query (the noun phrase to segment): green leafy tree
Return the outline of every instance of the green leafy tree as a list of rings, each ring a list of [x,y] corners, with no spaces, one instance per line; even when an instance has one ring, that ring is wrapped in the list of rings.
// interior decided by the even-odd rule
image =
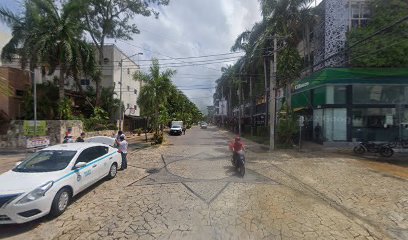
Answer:
[[[70,0],[70,2],[81,5],[82,9],[78,13],[82,19],[86,26],[86,29],[96,47],[99,54],[99,64],[104,63],[104,56],[103,49],[106,39],[113,39],[132,40],[132,34],[139,34],[140,32],[136,24],[132,23],[131,22],[137,14],[148,17],[153,15],[157,18],[160,14],[151,5],[168,5],[170,0]],[[96,106],[100,106],[101,82],[101,78],[95,78],[96,90]]]
[[[93,49],[83,38],[84,25],[78,19],[78,13],[81,9],[80,5],[72,3],[63,3],[61,7],[57,7],[56,2],[51,0],[33,0],[24,2],[24,14],[20,16],[13,13],[9,10],[4,8],[0,8],[0,20],[8,24],[12,29],[12,38],[3,49],[1,55],[2,59],[11,61],[18,54],[23,70],[28,64],[31,71],[36,67],[41,67],[47,70],[49,74],[53,74],[58,67],[59,70],[59,100],[63,105],[65,96],[65,82],[66,76],[71,75],[75,79],[80,90],[82,90],[79,81],[79,75],[93,68],[95,62]],[[62,119],[62,115],[58,117]],[[58,112],[62,114],[63,111]]]
[[[408,67],[408,40],[408,22],[406,21],[385,32],[380,34],[361,44],[356,45],[356,47],[352,48],[349,56],[351,65],[355,67]],[[408,2],[405,0],[373,0],[370,5],[371,13],[372,17],[366,27],[356,28],[351,31],[348,35],[348,44],[352,45],[358,41],[363,39],[373,34],[380,29],[390,25],[406,16],[408,12]]]
[[[160,128],[160,109],[166,106],[171,93],[170,89],[172,88],[171,77],[175,74],[174,70],[167,69],[167,70],[161,73],[158,59],[153,59],[152,62],[149,73],[136,73],[134,77],[136,79],[140,79],[145,83],[142,87],[137,102],[140,107],[143,115],[148,116],[151,120],[153,127],[157,134]]]

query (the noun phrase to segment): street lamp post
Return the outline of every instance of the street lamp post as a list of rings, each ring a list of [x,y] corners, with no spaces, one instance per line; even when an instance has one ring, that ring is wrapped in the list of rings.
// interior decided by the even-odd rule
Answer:
[[[119,91],[120,91],[119,97],[120,95],[119,115],[120,113],[119,120],[119,130],[122,130],[123,112],[122,109],[122,94],[123,76],[123,61],[130,58],[136,56],[137,54],[138,58],[138,63],[139,65],[139,56],[144,54],[140,52],[138,53],[121,59],[119,65],[120,63],[120,81],[119,83],[120,87]],[[138,64],[139,70],[140,68],[140,67]]]

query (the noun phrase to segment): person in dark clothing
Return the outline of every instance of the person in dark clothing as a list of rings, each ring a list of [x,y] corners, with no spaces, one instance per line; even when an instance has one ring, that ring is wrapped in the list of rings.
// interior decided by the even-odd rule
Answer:
[[[184,125],[182,128],[183,135],[185,135],[186,129],[186,127]]]
[[[315,139],[316,141],[320,141],[321,131],[321,125],[320,127],[319,123],[317,123],[314,129]]]
[[[76,142],[86,142],[84,141],[85,135],[85,134],[83,131],[80,136],[76,139]]]

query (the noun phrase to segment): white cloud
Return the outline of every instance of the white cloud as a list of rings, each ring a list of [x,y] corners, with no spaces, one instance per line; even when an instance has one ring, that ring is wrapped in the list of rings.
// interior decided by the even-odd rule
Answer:
[[[134,20],[140,28],[142,33],[139,35],[134,36],[134,40],[128,43],[143,47],[143,49],[125,44],[119,41],[115,43],[130,55],[141,51],[145,53],[141,59],[147,60],[152,57],[161,58],[174,57],[172,58],[183,57],[198,56],[224,53],[228,53],[236,38],[241,32],[252,28],[253,24],[261,19],[258,0],[212,0],[202,1],[180,0],[171,0],[169,6],[163,8],[159,19],[147,18],[138,16]],[[215,87],[215,81],[221,74],[221,67],[227,65],[219,63],[210,65],[176,68],[177,73],[173,80],[180,89],[193,88],[206,88]],[[205,110],[207,105],[212,105],[212,96],[215,88],[208,89],[184,90],[185,94],[203,110]],[[178,61],[172,60],[170,61],[161,61],[162,64],[170,62],[176,63],[189,62],[193,60],[182,60]],[[144,62],[140,64],[145,67],[148,62]],[[207,60],[216,58],[216,57],[201,60]],[[232,60],[229,64],[234,64]]]
[[[134,36],[134,40],[126,42],[110,40],[108,42],[117,44],[127,55],[132,55],[138,52],[143,52],[142,60],[148,60],[154,57],[158,58],[199,56],[223,53],[228,53],[236,38],[242,32],[251,28],[254,23],[260,20],[259,0],[171,0],[169,6],[161,7],[161,13],[159,19],[149,18],[138,16],[134,18],[134,22],[139,26],[142,33]],[[206,88],[215,87],[215,81],[221,74],[220,68],[227,63],[220,63],[211,65],[176,68],[177,72],[173,82],[181,89],[191,88]],[[185,94],[204,111],[207,105],[212,105],[212,96],[215,88],[207,89],[184,90]],[[8,41],[9,35],[3,31],[4,27],[0,29],[0,43]],[[177,63],[188,63],[193,60],[173,61],[161,61],[162,64],[170,62]],[[141,62],[145,67],[149,62]],[[12,4],[13,0],[4,0]],[[214,59],[215,57],[207,59],[199,59],[204,60]],[[231,60],[230,64],[235,63]]]

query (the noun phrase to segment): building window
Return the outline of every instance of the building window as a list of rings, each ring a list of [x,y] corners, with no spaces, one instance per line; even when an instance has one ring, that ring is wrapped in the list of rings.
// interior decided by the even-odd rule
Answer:
[[[25,91],[20,90],[16,90],[15,93],[15,95],[19,97],[23,97],[25,93]]]
[[[137,89],[134,89],[134,94],[137,95]]]
[[[134,105],[134,109],[137,110],[137,105]]]
[[[130,104],[128,102],[127,106],[128,110],[130,108]]]
[[[327,86],[326,97],[326,104],[346,104],[346,86]]]
[[[352,28],[365,27],[368,23],[371,13],[370,9],[368,4],[364,2],[352,2],[350,6],[351,7],[350,12],[350,28]]]
[[[128,76],[130,73],[130,69],[128,67],[127,72]]]
[[[356,104],[408,104],[408,86],[388,85],[353,85],[353,103]]]
[[[399,128],[399,123],[405,123],[408,118],[408,109],[403,108],[399,109],[393,108],[354,108],[352,111],[352,138],[356,141],[366,140],[369,141],[388,141],[393,140],[401,135],[403,138],[407,136],[408,130],[404,128]]]
[[[130,86],[127,86],[127,91],[130,92]]]
[[[81,79],[80,81],[81,85],[86,86],[90,85],[90,80],[88,79]]]

